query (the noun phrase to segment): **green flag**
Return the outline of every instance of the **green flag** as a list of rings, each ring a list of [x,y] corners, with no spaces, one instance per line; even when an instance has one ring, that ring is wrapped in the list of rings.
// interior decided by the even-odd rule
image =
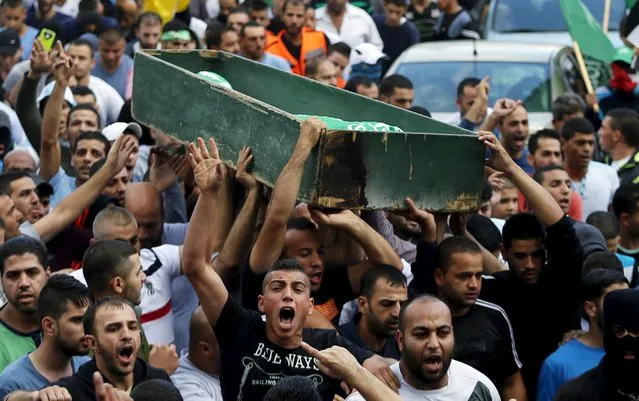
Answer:
[[[563,12],[565,21],[572,39],[577,42],[583,54],[587,69],[594,88],[603,84],[607,79],[606,75],[610,65],[615,55],[616,50],[608,37],[603,31],[586,6],[579,0],[560,0],[561,7]]]
[[[626,6],[626,8],[631,9],[634,5],[636,2],[636,0],[625,0]]]

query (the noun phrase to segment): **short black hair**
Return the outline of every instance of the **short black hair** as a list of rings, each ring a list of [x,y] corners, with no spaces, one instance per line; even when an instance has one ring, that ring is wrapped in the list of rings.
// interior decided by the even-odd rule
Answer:
[[[328,49],[327,55],[331,55],[333,53],[338,53],[342,55],[347,58],[350,58],[351,48],[349,45],[344,42],[337,42],[337,43],[330,45]],[[402,0],[397,0],[400,1],[404,1]]]
[[[574,118],[565,122],[562,129],[561,135],[563,139],[567,141],[574,137],[576,133],[589,134],[595,134],[595,129],[592,123],[588,120],[584,118]]]
[[[528,213],[517,213],[507,219],[502,230],[503,244],[505,249],[507,250],[511,248],[513,241],[518,240],[545,240],[546,236],[545,228],[535,215]]]
[[[83,323],[84,331],[86,335],[95,335],[96,332],[95,327],[95,319],[98,311],[104,308],[108,307],[122,310],[130,307],[135,313],[135,307],[127,300],[119,296],[106,296],[98,299],[89,307],[84,316]]]
[[[308,377],[298,376],[289,376],[281,379],[267,392],[262,401],[321,401],[321,398],[316,386]]]
[[[26,7],[24,5],[22,0],[2,0],[1,5],[2,7],[6,7],[14,9],[15,8],[22,7],[26,9]]]
[[[144,23],[144,24],[153,25],[160,25],[162,24],[162,20],[160,16],[160,15],[155,12],[151,11],[148,11],[141,13],[138,18],[135,25],[137,29],[138,27]]]
[[[80,38],[73,40],[70,45],[71,46],[77,46],[75,47],[85,46],[89,48],[90,50],[90,58],[92,59],[94,58],[94,54],[93,54],[97,49],[94,48],[92,43],[89,40],[81,38]]]
[[[350,78],[346,83],[344,89],[351,92],[357,93],[357,87],[361,85],[366,88],[370,88],[375,84],[372,80],[365,76],[361,75]]]
[[[606,211],[596,211],[587,216],[586,223],[591,225],[598,229],[602,234],[606,240],[615,239],[619,234],[619,222],[614,213]]]
[[[472,214],[468,216],[467,225],[468,233],[472,235],[480,244],[490,252],[494,252],[500,249],[502,242],[502,237],[501,233],[494,223],[488,217],[478,214]]]
[[[289,5],[298,6],[303,6],[305,9],[306,11],[306,3],[302,0],[284,0],[284,2],[282,4],[282,9],[281,7],[282,14],[285,14],[286,10]]]
[[[296,260],[292,258],[279,258],[267,272],[263,280],[262,287],[262,294],[269,280],[272,273],[278,271],[295,272],[299,272],[305,275],[306,274],[301,264]],[[309,289],[310,292],[310,286]]]
[[[264,27],[255,21],[254,20],[250,20],[250,21],[242,26],[240,30],[240,37],[244,37],[245,35],[245,30],[248,28],[260,28],[265,29]]]
[[[397,73],[392,75],[388,76],[382,80],[379,89],[379,95],[388,97],[393,95],[396,88],[405,89],[413,89],[413,85],[411,81],[406,77]]]
[[[135,401],[183,401],[183,398],[180,392],[170,380],[156,379],[153,379],[144,381],[131,390],[131,398]]]
[[[613,197],[612,205],[616,218],[620,219],[621,212],[622,213],[634,214],[639,208],[639,184],[626,184],[620,186],[616,191]]]
[[[432,117],[430,111],[425,108],[421,106],[412,106],[409,110],[416,113],[429,117]]]
[[[128,262],[129,257],[137,253],[136,249],[127,242],[116,240],[101,240],[93,243],[86,251],[83,258],[83,274],[88,287],[94,295],[106,292],[111,281],[115,277],[126,277],[130,270]]]
[[[310,221],[306,218],[300,217],[290,218],[287,222],[287,230],[310,231],[317,231],[316,226]]]
[[[249,9],[252,11],[261,11],[268,10],[269,6],[265,1],[261,0],[251,0],[249,3]]]
[[[442,241],[437,247],[435,254],[435,267],[444,271],[446,271],[450,266],[452,254],[461,253],[481,254],[481,249],[476,243],[468,238],[460,236],[451,236]]]
[[[378,280],[383,279],[387,281],[392,287],[407,287],[407,280],[403,273],[393,266],[384,264],[380,264],[368,270],[361,278],[361,295],[362,295],[369,299],[373,297],[376,284]]]
[[[489,201],[492,197],[493,192],[492,187],[489,182],[485,180],[482,187],[482,191],[480,197],[480,202],[478,203],[483,203]]]
[[[70,88],[73,95],[84,96],[88,96],[90,95],[97,99],[95,94],[89,87],[81,85],[78,85]]]
[[[117,43],[122,40],[125,40],[124,34],[117,28],[108,28],[103,30],[99,37],[100,41],[104,41],[106,43],[111,45]]]
[[[582,302],[589,301],[594,301],[604,295],[607,288],[612,285],[617,284],[629,284],[628,281],[621,271],[604,268],[594,268],[583,275],[580,284],[580,297]]]
[[[21,235],[4,242],[0,247],[0,276],[4,274],[5,264],[10,257],[28,254],[32,254],[35,255],[38,261],[42,266],[45,271],[48,269],[48,254],[47,249],[43,243],[40,240],[29,237],[25,235]]]
[[[40,323],[46,316],[57,320],[67,311],[70,304],[79,307],[89,306],[91,303],[91,295],[89,289],[79,281],[70,275],[61,274],[57,274],[50,277],[40,293],[37,302],[37,308],[38,316]]]
[[[214,25],[207,29],[205,39],[205,43],[208,48],[214,47],[219,48],[221,45],[223,36],[227,33],[230,32],[236,33],[236,31],[232,29],[222,25]]]
[[[534,155],[537,150],[539,146],[539,141],[542,139],[554,139],[560,142],[560,136],[555,130],[551,129],[543,129],[538,131],[534,134],[530,136],[528,144],[529,154]]]
[[[250,13],[248,9],[242,6],[238,6],[229,13],[229,16],[235,14],[245,14],[249,16],[250,19]]]
[[[0,174],[0,193],[5,194],[11,196],[12,192],[11,186],[12,182],[16,181],[23,178],[32,178],[30,174],[26,172],[22,171],[11,171]]]
[[[109,153],[110,147],[111,146],[109,142],[105,136],[101,132],[97,131],[87,131],[89,132],[84,132],[79,135],[76,140],[74,144],[72,144],[72,150],[74,153],[78,143],[83,140],[95,140],[99,141],[103,143],[105,147],[105,155]]]
[[[481,80],[477,78],[473,77],[469,77],[465,78],[461,81],[460,82],[457,87],[457,98],[461,98],[463,94],[466,87],[475,87],[481,83]]]
[[[406,311],[412,304],[417,303],[421,303],[425,304],[433,302],[442,302],[441,299],[436,296],[429,294],[423,294],[413,298],[409,298],[409,300],[403,304],[400,311],[399,318],[399,330],[404,331],[406,324]]]
[[[578,94],[572,93],[567,93],[558,97],[553,101],[551,109],[553,121],[563,121],[566,115],[572,115],[578,113],[583,113],[586,109],[586,105],[582,98]]]
[[[623,272],[623,267],[622,263],[615,253],[607,251],[599,251],[601,252],[596,252],[588,256],[585,260],[583,264],[582,272],[583,276],[592,270],[601,269],[615,270],[613,271]]]
[[[610,123],[612,130],[618,130],[621,134],[626,144],[632,147],[639,147],[639,113],[631,109],[621,108],[609,110],[606,116],[610,118]]]
[[[545,173],[558,170],[565,171],[565,170],[562,166],[556,165],[548,165],[541,168],[537,169],[533,175],[533,179],[538,183],[540,184],[543,182]]]

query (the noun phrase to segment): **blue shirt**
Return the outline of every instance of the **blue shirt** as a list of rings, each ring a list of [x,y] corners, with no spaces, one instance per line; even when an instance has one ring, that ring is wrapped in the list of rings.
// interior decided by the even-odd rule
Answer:
[[[390,58],[391,62],[401,55],[404,50],[417,43],[419,43],[420,37],[419,32],[412,22],[406,20],[398,26],[394,27],[386,25],[384,14],[372,16],[384,45],[383,52]]]
[[[292,73],[291,68],[289,63],[283,58],[279,56],[265,52],[260,63],[287,72]]]
[[[575,339],[561,346],[545,360],[542,366],[539,378],[537,397],[537,401],[552,401],[561,385],[574,378],[597,366],[605,353],[604,348],[593,348],[582,343]]]
[[[67,175],[61,167],[60,167],[57,173],[49,180],[49,184],[53,187],[54,193],[50,199],[50,203],[51,207],[55,207],[62,199],[74,191],[77,187],[76,183],[76,179]]]
[[[619,259],[622,264],[623,268],[624,275],[627,279],[629,283],[632,283],[635,260],[633,257],[626,255],[618,253],[616,253],[617,258]]]
[[[29,357],[27,355],[15,361],[6,367],[0,375],[0,399],[4,399],[6,395],[16,390],[33,391],[47,387],[50,383],[34,366]],[[91,360],[88,356],[74,356],[71,361],[73,375],[75,374],[80,366]]]
[[[130,72],[133,67],[133,59],[127,55],[123,54],[121,62],[115,71],[111,72],[107,71],[102,63],[98,54],[96,57],[96,63],[90,74],[97,77],[105,81],[117,91],[122,98],[126,98],[126,92],[129,75]]]
[[[34,5],[28,10],[25,22],[26,24],[33,27],[37,29],[41,29],[43,24],[45,21],[39,19]],[[55,12],[54,16],[49,20],[45,22],[52,22],[59,26],[64,22],[73,18],[65,13]]]
[[[80,24],[76,18],[72,18],[62,22],[60,25],[60,28],[62,32],[62,38],[59,38],[65,42],[70,42],[76,39],[85,33],[85,27]],[[119,29],[119,24],[115,18],[101,16],[100,19],[100,23],[102,30],[113,28]]]

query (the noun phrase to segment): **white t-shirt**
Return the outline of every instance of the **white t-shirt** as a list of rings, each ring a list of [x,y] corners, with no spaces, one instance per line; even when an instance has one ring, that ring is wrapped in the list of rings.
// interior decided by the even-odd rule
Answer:
[[[362,43],[370,43],[374,45],[381,51],[384,45],[376,26],[371,16],[365,11],[346,2],[346,10],[341,27],[339,32],[333,24],[325,6],[318,9],[315,12],[317,23],[316,30],[325,32],[332,42],[334,37],[339,37],[339,41],[344,42],[353,48]]]
[[[117,91],[106,82],[100,78],[94,76],[90,76],[88,86],[95,95],[97,104],[99,109],[100,121],[101,127],[103,128],[117,121],[119,114],[124,103],[124,101]]]
[[[400,370],[399,361],[389,367],[399,379],[401,386],[398,393],[403,401],[501,401],[500,395],[493,383],[484,375],[470,366],[452,359],[448,372],[448,383],[445,387],[435,390],[418,390],[406,382]],[[347,398],[347,401],[366,401],[359,393],[355,393]]]
[[[173,314],[171,301],[172,295],[172,280],[181,275],[181,263],[179,255],[179,247],[174,245],[164,245],[150,249],[141,249],[140,257],[143,270],[147,276],[141,294],[141,301],[140,306],[142,314],[140,320],[149,344],[170,344],[174,342]],[[71,273],[71,275],[86,285],[82,268]]]
[[[581,197],[583,201],[583,210],[582,221],[585,221],[588,216],[593,212],[598,211],[607,211],[615,192],[619,186],[619,179],[615,169],[605,164],[595,161],[591,161],[588,166],[588,170],[585,177],[580,182],[572,180],[572,187]]]

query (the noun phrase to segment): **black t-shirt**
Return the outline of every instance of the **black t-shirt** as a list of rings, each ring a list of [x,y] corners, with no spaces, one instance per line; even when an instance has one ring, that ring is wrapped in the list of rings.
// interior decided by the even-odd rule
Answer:
[[[434,34],[435,24],[441,12],[435,2],[431,2],[421,13],[416,10],[411,2],[408,7],[405,17],[415,25],[420,34],[420,42],[431,40]]]
[[[400,360],[401,356],[398,345],[394,336],[389,337],[385,340],[383,348],[378,352],[376,352],[367,346],[359,335],[358,324],[354,321],[353,321],[340,326],[339,330],[342,335],[350,341],[359,346],[377,354],[378,355],[385,358],[390,358]]]
[[[478,299],[465,315],[460,317],[453,317],[453,325],[455,336],[455,344],[454,359],[472,366],[487,376],[500,391],[505,379],[511,376],[519,370],[521,366],[517,353],[512,328],[505,312],[501,307]]]
[[[445,14],[441,17],[442,21],[441,25],[433,37],[434,40],[470,39],[479,38],[478,36],[479,28],[477,23],[471,18],[466,10],[462,9],[458,13],[450,15]],[[461,19],[469,18],[467,22],[460,26],[457,32],[449,32],[449,30],[457,18],[463,18]]]
[[[339,315],[344,304],[358,296],[353,291],[348,275],[348,267],[346,266],[324,269],[322,284],[319,290],[311,294],[314,299],[314,309],[318,311],[330,321],[335,324],[339,319]],[[263,281],[265,274],[256,275],[247,265],[242,277],[242,300],[244,307],[253,310],[257,310],[257,298],[261,294]]]
[[[284,377],[297,375],[307,377],[316,385],[323,400],[330,401],[340,389],[339,382],[325,375],[320,371],[314,358],[301,349],[283,349],[266,338],[266,324],[259,314],[246,310],[230,295],[219,317],[215,329],[221,352],[221,380],[223,399],[230,401],[241,400],[260,401],[272,386]],[[356,346],[332,330],[303,329],[303,340],[318,350],[323,350],[334,345],[342,346],[351,352],[360,363],[371,357],[372,353]]]

